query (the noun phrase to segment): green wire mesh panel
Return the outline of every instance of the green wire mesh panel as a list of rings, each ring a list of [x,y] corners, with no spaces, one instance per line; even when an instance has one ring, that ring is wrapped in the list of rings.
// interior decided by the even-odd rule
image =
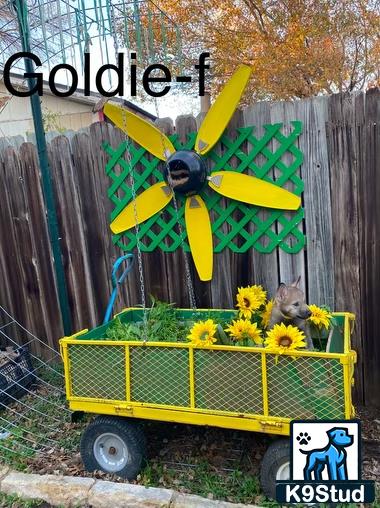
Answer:
[[[200,193],[205,201],[211,217],[215,252],[228,248],[237,253],[243,253],[252,248],[264,253],[272,252],[277,246],[288,253],[297,253],[305,246],[305,236],[298,226],[304,217],[303,207],[294,212],[287,212],[248,205],[222,197],[207,187]],[[282,133],[282,123],[264,125],[264,134],[260,137],[255,136],[255,127],[244,127],[237,129],[237,136],[233,139],[224,134],[217,146],[207,155],[207,163],[212,170],[230,170],[246,173],[287,188],[299,196],[303,190],[303,183],[300,177],[300,167],[303,161],[303,155],[297,146],[297,139],[302,131],[302,122],[292,121],[293,130],[287,135]],[[173,252],[182,245],[181,237],[177,227],[177,215],[173,204],[169,204],[165,209],[140,225],[140,245],[142,251],[150,252],[158,248],[166,252]],[[114,149],[107,142],[102,146],[110,157],[105,170],[111,180],[108,195],[113,205],[111,222],[133,198],[129,184],[129,166],[124,157],[126,146],[125,142]],[[162,163],[151,155],[140,146],[131,144],[131,160],[137,195],[153,184],[163,180]],[[131,251],[137,243],[135,229],[114,236],[112,241],[125,251]],[[175,135],[170,137],[176,149],[193,149],[196,133],[190,133],[185,144],[181,145]],[[184,222],[184,202],[178,196],[179,210],[179,219],[183,226],[185,250],[189,250]]]
[[[189,379],[188,350],[179,348],[141,347],[132,347],[130,351],[131,400],[137,402],[142,402],[156,404],[161,404],[175,406],[189,406]]]
[[[263,403],[261,365],[261,354],[247,354],[242,352],[194,350],[195,364],[195,404],[197,408],[242,413],[263,414]]]
[[[267,355],[267,368],[269,411],[270,416],[283,417],[293,419],[337,419],[345,417],[344,408],[344,389],[343,366],[338,359],[314,358],[300,357],[296,359],[287,356],[279,357]]]
[[[75,397],[83,397],[99,399],[118,400],[122,401],[126,399],[125,382],[125,351],[124,347],[114,346],[74,345],[70,345],[68,349],[70,366],[72,394]]]

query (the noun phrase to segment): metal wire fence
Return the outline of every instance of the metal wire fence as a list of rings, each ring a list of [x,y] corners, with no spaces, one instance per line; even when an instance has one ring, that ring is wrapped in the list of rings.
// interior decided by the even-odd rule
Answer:
[[[59,448],[61,444],[57,431],[64,423],[70,421],[70,411],[66,408],[63,384],[63,375],[60,362],[59,352],[54,349],[30,332],[11,316],[4,307],[0,306],[0,345],[1,349],[0,380],[0,459],[5,462],[16,459],[22,461],[50,449]],[[45,359],[30,351],[40,351]]]

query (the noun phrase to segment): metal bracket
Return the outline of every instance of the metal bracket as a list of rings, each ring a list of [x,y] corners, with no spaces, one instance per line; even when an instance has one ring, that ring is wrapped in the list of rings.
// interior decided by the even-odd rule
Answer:
[[[223,177],[222,175],[218,175],[212,176],[212,174],[209,178],[209,182],[210,180],[216,187],[220,187],[223,179]]]

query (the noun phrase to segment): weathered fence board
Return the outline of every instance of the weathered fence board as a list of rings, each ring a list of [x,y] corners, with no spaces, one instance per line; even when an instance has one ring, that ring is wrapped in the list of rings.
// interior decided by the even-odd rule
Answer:
[[[307,272],[306,276],[309,300],[319,305],[324,304],[334,308],[335,304],[334,299],[333,268],[334,259],[333,252],[331,222],[331,205],[329,165],[327,149],[325,125],[328,113],[326,101],[322,97],[297,102],[294,117],[303,122],[303,134],[299,140],[299,147],[303,153],[304,158],[301,170],[301,175],[305,185],[303,197],[307,238],[307,244],[306,255],[307,259],[306,268]]]
[[[365,124],[363,129],[365,152],[362,156],[362,163],[358,168],[359,234],[360,262],[361,304],[362,330],[361,355],[365,374],[364,393],[364,399],[367,404],[379,405],[380,368],[380,349],[379,345],[380,327],[379,296],[380,274],[380,179],[379,175],[380,147],[380,100],[378,91],[373,90],[367,93],[365,105]]]
[[[244,254],[236,254],[227,249],[214,256],[214,279],[206,284],[199,281],[190,256],[189,265],[198,307],[229,307],[233,305],[237,286],[252,283],[262,284],[273,295],[280,281],[289,282],[300,274],[309,301],[357,313],[354,347],[359,352],[355,394],[358,401],[379,405],[380,315],[378,311],[380,211],[379,206],[380,90],[366,92],[315,98],[294,102],[258,103],[236,113],[229,127],[229,135],[234,137],[237,127],[255,126],[255,135],[261,136],[266,124],[283,123],[283,133],[288,134],[292,129],[291,120],[301,120],[304,132],[298,137],[298,145],[304,156],[299,171],[304,183],[303,202],[306,217],[299,227],[306,233],[307,245],[303,251],[295,255],[278,250],[264,255],[252,249]],[[53,138],[48,147],[73,324],[75,331],[102,322],[111,289],[110,269],[121,252],[113,243],[109,225],[109,218],[112,206],[107,195],[109,180],[104,170],[110,156],[100,147],[105,142],[115,149],[125,137],[119,130],[106,123],[93,124],[87,131]],[[55,280],[35,147],[31,144],[8,146],[0,145],[0,174],[4,190],[0,204],[0,303],[35,334],[55,347],[62,332]],[[149,294],[185,307],[190,304],[186,281],[186,272],[183,251],[179,249],[173,253],[142,253],[146,300],[149,304]],[[118,298],[115,310],[142,302],[137,261]],[[190,116],[178,117],[174,125],[169,119],[160,120],[160,126],[168,134],[175,132],[183,143],[202,121],[203,113],[196,120]],[[252,147],[247,143],[241,147],[242,154],[249,153]],[[292,156],[287,152],[281,160],[286,164],[291,162]],[[255,161],[259,168],[265,161],[261,154]],[[255,225],[249,224],[247,230],[253,233]],[[221,143],[217,148],[222,154],[225,149]],[[270,149],[276,149],[276,142],[272,142]]]
[[[290,283],[301,275],[300,288],[306,290],[307,284],[305,266],[305,256],[303,250],[295,254],[290,254],[279,248],[278,253],[280,280],[286,283]],[[271,104],[271,123],[283,123],[282,131],[287,137],[293,129],[290,122],[297,118],[295,111],[295,102],[275,102]],[[291,153],[286,152],[280,160],[287,165],[291,164],[293,157]],[[288,182],[283,186],[292,192],[293,189],[292,184]],[[281,176],[281,172],[276,169],[274,173],[276,179]],[[284,216],[289,219],[291,218],[291,212],[285,212]],[[299,224],[298,229],[302,230],[303,225]],[[293,240],[291,238],[288,243],[292,244]],[[276,224],[278,229],[280,224]]]
[[[247,253],[247,259],[248,271],[250,280],[254,280],[257,284],[261,284],[273,295],[278,287],[280,280],[278,262],[278,255],[276,251],[267,254],[263,254],[253,249]],[[270,103],[266,102],[261,102],[248,108],[243,111],[245,124],[255,126],[255,132],[257,136],[261,137],[264,132],[263,126],[271,123],[270,107]],[[257,158],[257,164],[262,165],[264,156],[260,155],[261,158]],[[253,225],[249,225],[249,230],[253,231]],[[266,214],[266,211],[260,211],[259,214]],[[276,227],[272,225],[272,230]]]

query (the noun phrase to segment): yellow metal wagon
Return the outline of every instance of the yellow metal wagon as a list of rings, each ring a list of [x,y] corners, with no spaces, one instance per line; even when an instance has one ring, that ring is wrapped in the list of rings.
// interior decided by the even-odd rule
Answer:
[[[187,342],[170,342],[114,341],[105,339],[107,329],[113,321],[89,331],[85,330],[60,340],[65,372],[66,394],[71,410],[104,415],[97,418],[87,427],[82,437],[81,454],[87,470],[102,469],[131,479],[137,475],[142,465],[145,443],[139,420],[144,419],[219,427],[266,433],[286,437],[290,432],[290,421],[296,419],[349,419],[355,416],[351,396],[356,355],[351,349],[350,336],[354,316],[349,313],[334,313],[336,325],[327,345],[327,352],[294,351],[277,356],[260,347],[243,347],[216,345],[198,348]],[[266,495],[273,495],[275,479],[289,477],[289,441],[282,438],[269,447],[262,464],[262,485]],[[124,323],[141,321],[143,310],[129,307],[117,316]],[[193,310],[177,309],[178,320],[191,319]],[[235,314],[234,310],[212,310],[223,319],[230,318]],[[196,310],[198,315],[209,311]]]

